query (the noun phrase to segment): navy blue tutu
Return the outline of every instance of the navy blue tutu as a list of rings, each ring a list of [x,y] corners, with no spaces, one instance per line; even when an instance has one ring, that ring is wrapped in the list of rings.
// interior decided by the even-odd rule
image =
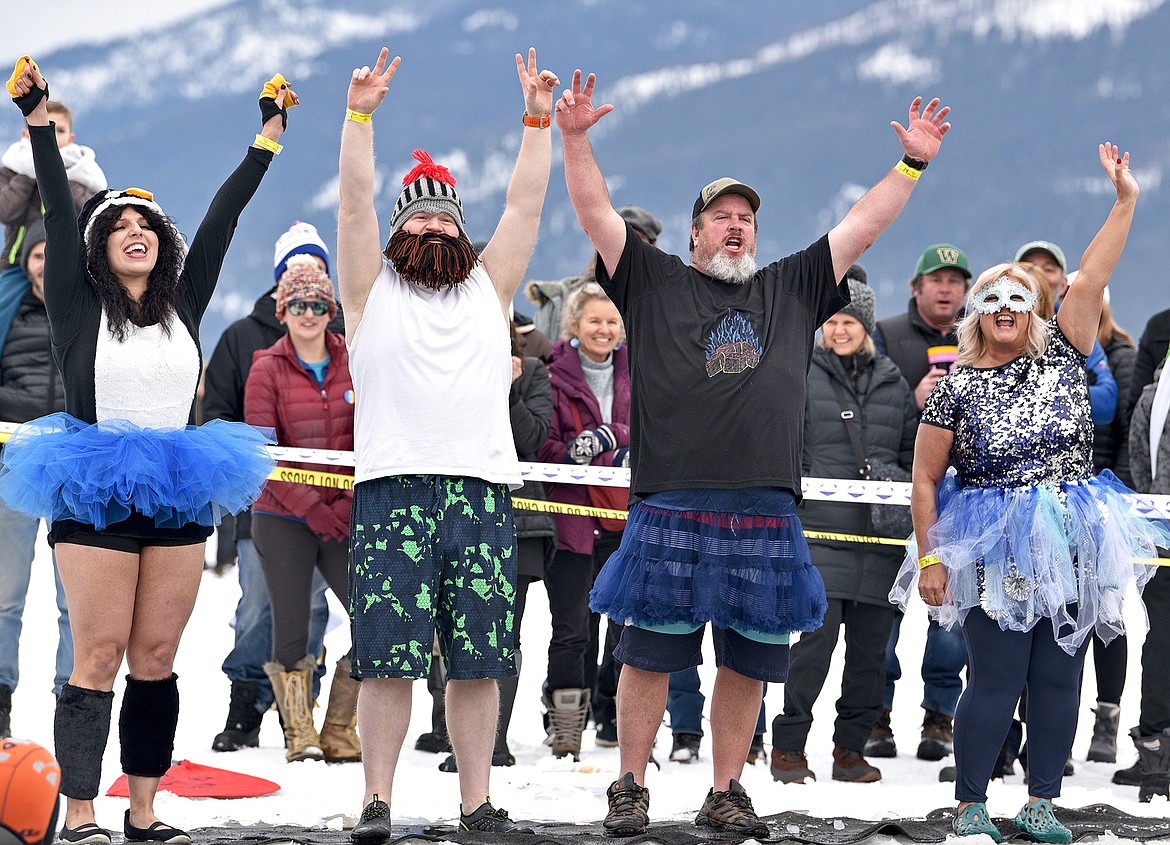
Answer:
[[[1135,598],[1156,571],[1157,547],[1170,545],[1170,531],[1165,520],[1152,520],[1140,515],[1132,501],[1132,492],[1108,469],[1096,477],[1050,485],[1010,488],[960,486],[952,472],[940,483],[937,494],[937,522],[932,530],[929,554],[939,555],[949,580],[943,606],[929,610],[946,628],[963,621],[970,610],[979,608],[1006,630],[1027,631],[1043,619],[1051,624],[1057,643],[1071,655],[1094,632],[1106,643],[1124,632],[1126,599]],[[916,537],[912,537],[889,599],[904,609],[914,592],[919,570]]]
[[[122,419],[89,424],[64,413],[56,413],[21,425],[4,447],[0,483],[0,495],[10,507],[28,515],[51,520],[68,519],[92,525],[99,531],[130,516],[132,508],[153,519],[157,527],[176,528],[192,522],[211,527],[219,523],[224,513],[238,513],[246,509],[259,495],[275,463],[266,449],[267,436],[246,424],[216,420],[202,425],[171,429],[145,429]]]
[[[620,546],[603,567],[590,594],[590,608],[617,622],[641,625],[677,623],[746,629],[775,634],[819,629],[827,606],[823,582],[813,563],[797,516],[748,515],[665,509],[639,502],[632,506]]]

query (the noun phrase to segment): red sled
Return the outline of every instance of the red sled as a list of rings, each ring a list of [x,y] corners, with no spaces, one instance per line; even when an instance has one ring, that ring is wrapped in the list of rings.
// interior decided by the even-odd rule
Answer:
[[[168,791],[182,797],[195,798],[215,798],[224,799],[254,797],[271,794],[280,790],[279,784],[262,778],[224,769],[193,763],[186,759],[172,765],[161,779],[159,791]],[[124,773],[111,786],[105,795],[111,797],[129,798],[127,777]]]

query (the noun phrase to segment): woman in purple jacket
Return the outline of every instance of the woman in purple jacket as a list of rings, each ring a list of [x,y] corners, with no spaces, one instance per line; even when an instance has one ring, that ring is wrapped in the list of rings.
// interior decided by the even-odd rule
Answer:
[[[549,353],[548,370],[552,385],[554,406],[549,437],[537,454],[539,461],[628,467],[630,384],[627,350],[621,346],[625,331],[617,309],[597,283],[587,283],[572,294],[564,309],[562,338]],[[590,692],[597,675],[596,661],[599,617],[588,608],[589,592],[599,568],[620,543],[621,531],[608,530],[594,517],[557,515],[557,552],[545,578],[552,620],[548,670],[544,703],[547,710],[547,740],[555,756],[580,755],[582,733],[590,710]],[[549,500],[576,505],[592,505],[586,486],[549,484],[547,490]]]

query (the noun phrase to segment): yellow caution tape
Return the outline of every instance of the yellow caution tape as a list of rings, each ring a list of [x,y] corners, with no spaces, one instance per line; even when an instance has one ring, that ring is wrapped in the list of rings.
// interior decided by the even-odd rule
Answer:
[[[328,487],[345,490],[353,490],[354,479],[352,475],[309,470],[291,467],[278,466],[268,476],[269,480]]]
[[[564,503],[513,497],[513,506],[519,509],[558,514],[626,520],[628,516],[628,511],[569,504]]]

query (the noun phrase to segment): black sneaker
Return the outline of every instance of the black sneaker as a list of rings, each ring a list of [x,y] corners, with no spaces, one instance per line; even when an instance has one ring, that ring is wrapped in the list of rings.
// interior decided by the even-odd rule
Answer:
[[[607,789],[607,795],[609,810],[603,824],[608,833],[618,836],[631,836],[643,833],[648,825],[649,789],[636,785],[631,772],[627,772]]]
[[[673,734],[672,747],[669,757],[670,762],[689,763],[698,760],[701,736],[688,733]]]
[[[72,845],[111,845],[111,833],[94,823],[86,823],[72,829],[63,826],[59,834],[59,839]]]
[[[767,824],[759,819],[746,792],[737,780],[731,779],[728,790],[718,792],[710,790],[702,807],[695,819],[695,824],[720,830],[745,834],[754,837],[767,837],[771,834]]]
[[[193,841],[188,833],[159,821],[154,822],[146,828],[139,828],[131,824],[130,817],[130,810],[126,810],[124,818],[124,834],[126,842],[142,842],[165,843],[165,845],[188,845]]]
[[[352,828],[350,836],[352,841],[360,843],[380,843],[392,838],[390,809],[389,805],[379,799],[378,795],[374,794],[371,802],[364,807],[358,823]]]
[[[530,828],[520,826],[511,820],[505,810],[493,807],[489,800],[480,805],[477,809],[470,814],[460,814],[460,830],[496,833],[527,833],[531,835],[534,831]]]

